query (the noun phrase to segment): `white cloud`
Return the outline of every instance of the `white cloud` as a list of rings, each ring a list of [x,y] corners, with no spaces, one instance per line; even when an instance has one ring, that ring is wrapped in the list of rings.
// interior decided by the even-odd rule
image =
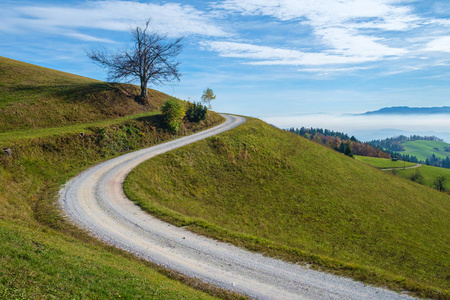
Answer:
[[[303,52],[295,50],[280,49],[264,46],[260,46],[249,44],[244,43],[226,42],[215,41],[211,42],[201,42],[201,45],[210,50],[219,52],[219,55],[226,57],[244,58],[257,59],[268,59],[272,60],[276,59],[283,60],[295,60],[301,58],[304,54]]]
[[[414,14],[409,6],[402,5],[402,1],[394,0],[301,0],[225,0],[217,7],[230,11],[239,13],[243,15],[268,16],[284,21],[295,21],[301,25],[311,27],[313,33],[322,43],[322,50],[311,53],[302,53],[295,59],[270,60],[257,62],[251,64],[305,64],[316,65],[350,63],[360,63],[380,60],[390,57],[403,56],[409,52],[405,40],[392,40],[385,35],[385,31],[407,31],[419,26],[424,21]],[[394,43],[396,47],[389,46]]]
[[[75,38],[81,40],[91,42],[111,43],[116,43],[112,40],[103,38],[100,38],[89,35],[76,32],[68,32],[64,34],[64,35]]]
[[[227,36],[226,32],[215,24],[205,12],[200,11],[189,5],[184,5],[177,3],[166,3],[161,5],[150,3],[143,3],[135,1],[115,1],[90,1],[81,3],[76,6],[60,5],[20,5],[10,8],[11,12],[2,21],[5,25],[2,30],[21,30],[43,32],[66,35],[65,30],[69,28],[73,30],[98,29],[116,31],[128,31],[131,27],[144,24],[147,19],[151,18],[153,28],[157,31],[166,33],[170,36],[192,35],[221,36]],[[73,33],[72,36],[81,40],[102,41],[102,38],[98,38],[82,33]]]
[[[436,39],[428,43],[424,50],[427,51],[450,52],[450,36],[445,36]]]
[[[333,0],[304,0],[300,1],[296,0],[225,0],[218,6],[224,9],[241,13],[247,15],[262,15],[271,16],[283,20],[296,20],[309,22],[314,26],[324,27],[333,26],[344,26],[360,24],[362,28],[381,28],[387,30],[405,30],[415,25],[419,18],[412,14],[412,9],[407,6],[400,6],[402,1],[390,0],[343,0],[339,1]]]
[[[366,67],[358,67],[338,68],[326,68],[322,67],[320,68],[305,68],[299,69],[300,71],[314,73],[318,73],[318,75],[320,75],[324,76],[336,73],[351,72],[370,69]]]
[[[226,42],[215,41],[211,42],[202,42],[201,45],[207,50],[219,52],[219,55],[224,57],[241,58],[249,59],[255,61],[246,62],[246,64],[257,65],[316,65],[330,65],[356,63],[360,63],[379,60],[380,55],[375,55],[369,51],[351,55],[345,51],[325,51],[321,53],[301,52],[303,51],[283,49],[265,46],[261,46],[244,43]]]
[[[386,46],[380,43],[382,39],[377,37],[360,35],[350,30],[337,27],[330,27],[316,30],[316,34],[323,37],[325,43],[329,45],[332,49],[330,52],[343,55],[352,56],[361,56],[371,58],[381,58],[385,56],[394,56],[404,54],[408,51],[401,48],[394,48]]]

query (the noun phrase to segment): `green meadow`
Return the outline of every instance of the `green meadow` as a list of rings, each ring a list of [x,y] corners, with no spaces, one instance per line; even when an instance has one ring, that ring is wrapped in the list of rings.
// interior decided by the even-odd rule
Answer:
[[[420,160],[424,161],[429,158],[434,154],[438,158],[444,159],[448,156],[450,156],[450,152],[443,151],[447,148],[450,147],[449,143],[437,141],[432,141],[419,140],[415,141],[407,141],[402,143],[405,149],[405,151],[400,152],[403,154],[408,154],[416,157]]]

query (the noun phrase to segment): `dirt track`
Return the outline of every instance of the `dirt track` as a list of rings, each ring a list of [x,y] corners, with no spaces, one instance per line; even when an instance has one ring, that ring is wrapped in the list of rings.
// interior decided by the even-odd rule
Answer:
[[[224,115],[227,119],[225,123],[211,129],[193,135],[121,156],[95,166],[80,174],[68,182],[60,191],[60,203],[65,213],[78,225],[88,230],[95,236],[109,243],[170,269],[176,270],[186,275],[198,278],[203,281],[259,299],[412,299],[408,296],[383,289],[371,287],[353,280],[311,270],[302,266],[288,263],[243,250],[236,247],[194,234],[184,229],[173,226],[156,219],[145,213],[125,197],[122,187],[123,182],[129,172],[143,161],[160,154],[219,133],[228,130],[245,122],[245,118]]]

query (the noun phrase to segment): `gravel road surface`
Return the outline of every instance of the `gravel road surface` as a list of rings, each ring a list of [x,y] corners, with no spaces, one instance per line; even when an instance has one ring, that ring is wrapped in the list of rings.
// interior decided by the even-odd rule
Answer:
[[[64,211],[71,220],[98,238],[157,264],[214,285],[241,293],[257,299],[413,299],[405,294],[400,294],[380,288],[376,288],[350,279],[312,270],[305,267],[262,256],[233,246],[194,234],[184,229],[167,224],[147,214],[125,197],[123,190],[123,183],[128,173],[139,164],[157,155],[233,128],[245,122],[245,118],[225,114],[226,121],[215,127],[196,134],[121,156],[92,167],[71,180],[61,189],[59,202]]]

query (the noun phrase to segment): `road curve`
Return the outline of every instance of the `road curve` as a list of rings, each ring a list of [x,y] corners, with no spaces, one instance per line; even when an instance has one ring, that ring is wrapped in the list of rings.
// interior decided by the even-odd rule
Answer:
[[[92,167],[69,181],[60,191],[59,201],[63,210],[71,220],[98,238],[118,247],[157,264],[214,285],[260,299],[413,299],[407,295],[369,286],[354,280],[312,270],[305,267],[262,256],[239,248],[194,234],[184,229],[167,224],[145,213],[124,196],[123,182],[130,171],[144,161],[157,155],[233,128],[245,122],[244,118],[225,114],[226,121],[216,127],[185,137],[121,156]]]

